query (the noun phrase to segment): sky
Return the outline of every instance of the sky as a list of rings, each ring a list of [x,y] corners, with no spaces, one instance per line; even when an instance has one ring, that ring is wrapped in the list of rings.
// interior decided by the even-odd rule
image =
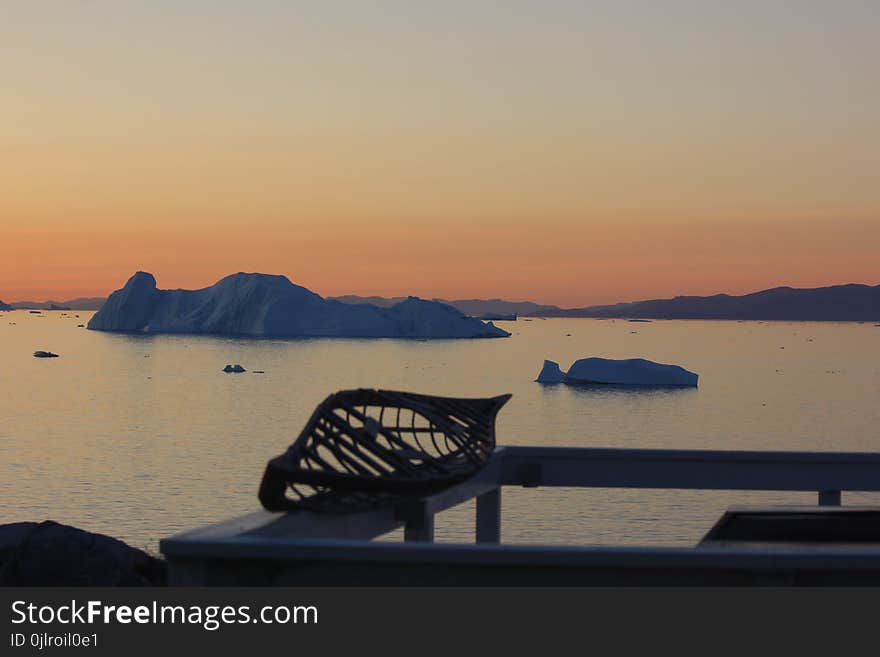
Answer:
[[[880,3],[867,0],[568,2],[375,2],[3,0],[0,33],[0,299],[7,301],[106,295],[139,269],[153,272],[162,288],[203,287],[236,270],[278,273],[323,295],[370,294],[455,298],[504,298],[576,306],[686,294],[743,293],[779,285],[807,287],[852,282],[880,284]]]

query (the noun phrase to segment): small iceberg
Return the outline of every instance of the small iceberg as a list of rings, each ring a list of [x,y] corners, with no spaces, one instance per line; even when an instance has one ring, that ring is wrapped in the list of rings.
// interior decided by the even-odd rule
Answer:
[[[545,360],[544,365],[536,381],[542,383],[595,384],[631,386],[671,386],[694,387],[698,386],[698,375],[677,365],[663,364],[640,358],[617,360],[593,357],[578,360],[564,373],[554,361]]]
[[[565,379],[565,373],[560,368],[559,364],[550,360],[545,360],[542,369],[535,382],[553,384],[562,383]]]
[[[222,371],[228,373],[239,373],[246,372],[246,369],[239,364],[231,365],[233,364],[227,364]]]
[[[40,358],[55,358],[60,356],[50,351],[38,350],[33,353],[33,357]]]

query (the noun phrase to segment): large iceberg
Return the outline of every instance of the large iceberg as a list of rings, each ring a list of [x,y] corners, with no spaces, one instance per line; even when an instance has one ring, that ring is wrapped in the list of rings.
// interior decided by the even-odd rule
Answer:
[[[540,383],[604,384],[630,386],[681,386],[696,387],[698,383],[698,375],[677,365],[663,364],[640,358],[617,360],[593,357],[577,360],[566,373],[560,369],[558,364],[552,361],[545,360],[542,370],[537,379]]]
[[[479,338],[508,337],[510,333],[477,319],[468,317],[447,304],[410,297],[386,309],[368,304],[348,304],[324,298],[282,276],[253,273],[239,273],[228,276],[209,287],[197,290],[159,290],[152,274],[137,271],[122,289],[113,292],[102,307],[87,324],[93,330],[162,333],[189,333],[269,337]]]

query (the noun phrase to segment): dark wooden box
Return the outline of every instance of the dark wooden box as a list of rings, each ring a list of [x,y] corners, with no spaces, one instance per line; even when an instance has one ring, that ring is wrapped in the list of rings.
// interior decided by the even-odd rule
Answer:
[[[700,542],[700,546],[743,546],[747,544],[838,545],[853,545],[880,544],[880,507],[787,506],[780,507],[729,508]]]

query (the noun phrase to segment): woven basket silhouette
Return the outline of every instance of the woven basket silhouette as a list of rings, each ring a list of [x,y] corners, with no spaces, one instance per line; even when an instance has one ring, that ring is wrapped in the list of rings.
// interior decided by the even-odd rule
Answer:
[[[475,474],[487,461],[495,446],[495,419],[499,409],[511,398],[510,394],[486,399],[460,399],[381,390],[358,389],[337,392],[326,399],[317,407],[301,434],[285,453],[269,461],[260,486],[259,499],[266,510],[277,511],[305,508],[327,512],[349,512],[393,502],[403,497],[427,494],[459,482]]]

